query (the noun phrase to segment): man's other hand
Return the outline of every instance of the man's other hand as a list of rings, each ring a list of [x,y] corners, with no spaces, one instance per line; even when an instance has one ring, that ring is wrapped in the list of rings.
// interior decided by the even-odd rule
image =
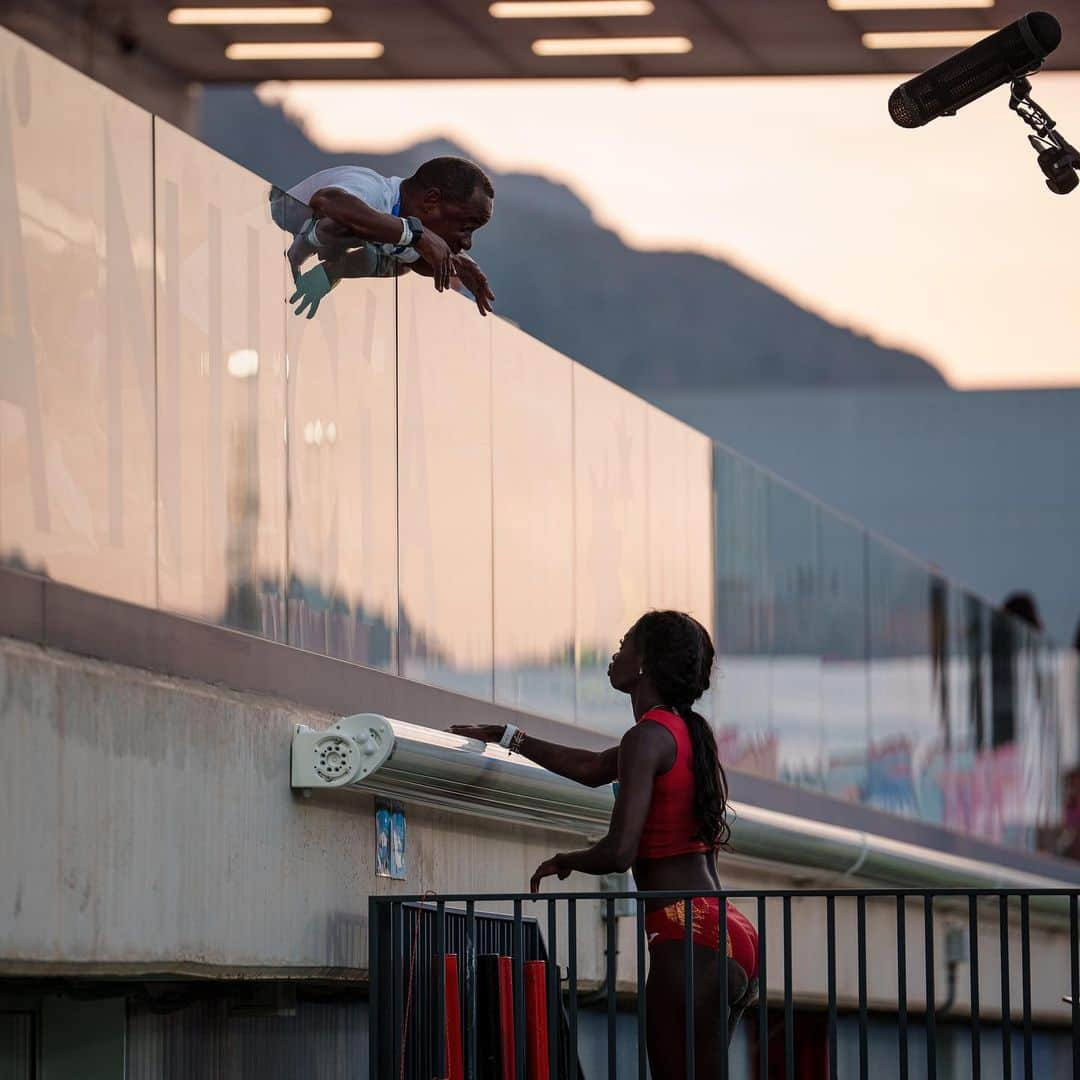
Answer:
[[[449,247],[442,238],[430,230],[425,229],[416,246],[416,251],[431,269],[436,290],[441,292],[450,287],[450,279],[453,269],[453,255]]]
[[[462,253],[454,257],[454,272],[464,286],[473,296],[481,315],[485,316],[493,310],[495,295],[489,285],[487,277],[476,262],[469,256]]]
[[[289,304],[296,304],[294,312],[297,316],[305,314],[307,319],[313,318],[321,302],[336,285],[338,281],[330,278],[324,265],[320,264],[296,278],[296,290],[289,299]]]

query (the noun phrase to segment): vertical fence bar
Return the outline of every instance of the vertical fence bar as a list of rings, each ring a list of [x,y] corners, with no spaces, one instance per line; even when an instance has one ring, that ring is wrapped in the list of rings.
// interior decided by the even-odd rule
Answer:
[[[906,902],[906,897],[899,894],[896,898],[896,929],[898,989],[897,993],[898,1015],[898,1059],[900,1080],[908,1080],[909,1054],[908,1028],[907,987]]]
[[[857,919],[858,1000],[858,1024],[859,1070],[860,1080],[868,1080],[869,1073],[867,981],[866,896],[861,894],[856,897]]]
[[[1071,986],[1072,1038],[1072,1060],[1074,1080],[1080,1080],[1080,929],[1078,915],[1078,898],[1075,894],[1069,897],[1070,927]]]
[[[524,1006],[524,951],[522,909],[522,902],[519,898],[513,902],[513,982],[514,1004],[515,1068],[515,1080],[526,1080],[526,1044]]]
[[[683,902],[684,924],[684,955],[685,977],[684,997],[685,1009],[685,1059],[687,1080],[695,1080],[696,1075],[695,1056],[695,983],[693,937],[693,908],[691,898],[686,898]]]
[[[548,943],[547,990],[548,1050],[549,1071],[548,1080],[559,1080],[559,1035],[560,1031],[559,1018],[560,1011],[557,934],[557,901],[547,900],[547,933]]]
[[[393,1044],[393,1076],[398,1076],[404,1066],[404,1044],[405,1034],[403,1022],[404,1007],[403,996],[404,966],[407,961],[404,945],[404,906],[399,902],[390,901],[391,909],[391,957],[393,973],[392,981],[393,987],[393,995],[391,1037]]]
[[[1021,951],[1022,985],[1023,1033],[1024,1072],[1025,1080],[1033,1080],[1033,1056],[1031,1002],[1030,925],[1030,899],[1028,895],[1023,895],[1020,900],[1021,910]]]
[[[445,902],[440,900],[436,905],[435,950],[434,1007],[435,1064],[436,1076],[441,1078],[447,1076],[446,1059],[446,1032],[445,1013],[446,991],[446,964],[445,959],[446,945]]]
[[[794,1041],[794,1021],[792,973],[792,917],[791,894],[783,896],[784,996],[785,1056],[785,1072],[786,1080],[795,1080]]]
[[[830,1080],[838,1080],[838,1045],[837,1022],[836,965],[836,913],[835,896],[830,895],[826,897],[827,964],[827,1034]]]
[[[647,1020],[645,984],[646,954],[645,903],[640,899],[636,899],[636,948],[637,970],[636,978],[637,998],[637,1044],[638,1080],[648,1080],[646,1029]]]
[[[577,975],[577,927],[576,900],[572,898],[567,901],[568,936],[568,1051],[570,1076],[576,1079],[578,1072]]]
[[[767,916],[766,897],[760,896],[757,902],[758,920],[758,964],[758,1041],[759,1076],[766,1079],[769,1075],[768,998],[767,957]]]
[[[466,1080],[478,1080],[477,1056],[478,1052],[478,1004],[477,999],[478,965],[476,937],[475,902],[469,899],[466,904],[465,939],[465,977],[466,999],[466,1053],[465,1058]]]
[[[605,976],[607,1013],[607,1040],[608,1080],[617,1080],[617,1015],[616,1011],[617,947],[617,928],[614,899],[607,898],[605,908],[606,930],[606,972]]]
[[[968,902],[969,925],[968,932],[971,1015],[970,1027],[971,1031],[971,1080],[981,1080],[981,1043],[980,1020],[978,915],[978,897],[971,895]]]
[[[1012,1080],[1010,979],[1008,894],[1002,893],[999,897],[999,944],[1001,973],[1002,1047],[1002,1080]]]
[[[727,903],[725,897],[717,897],[718,913],[718,957],[720,968],[720,1011],[719,1026],[722,1042],[719,1066],[719,1080],[729,1080],[729,1024],[730,1020],[729,1005],[729,984],[727,930]]]
[[[373,894],[369,899],[368,928],[368,944],[369,948],[368,969],[369,996],[368,1000],[369,1060],[369,1076],[374,1077],[379,1076],[383,1037],[380,1019],[380,960],[377,899]]]
[[[925,976],[926,998],[926,1042],[927,1074],[928,1080],[936,1080],[937,1072],[936,1049],[936,1014],[935,979],[936,974],[934,941],[933,894],[925,894],[924,900]]]

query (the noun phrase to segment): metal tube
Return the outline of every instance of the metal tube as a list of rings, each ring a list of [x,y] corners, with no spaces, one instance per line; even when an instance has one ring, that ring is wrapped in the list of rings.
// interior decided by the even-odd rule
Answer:
[[[369,898],[368,919],[368,944],[369,948],[368,973],[369,996],[368,1003],[369,1031],[369,1076],[374,1077],[379,1075],[380,1056],[382,1051],[382,1029],[380,1013],[379,972],[380,962],[378,916],[377,898],[372,894]]]
[[[729,1080],[729,1002],[728,998],[729,986],[726,901],[720,897],[717,901],[718,907],[718,960],[720,968],[720,1019],[719,1026],[722,1043],[720,1057],[719,1080]]]
[[[898,1059],[900,1080],[908,1080],[909,1054],[907,994],[907,955],[906,932],[906,899],[902,896],[896,896],[898,991]]]
[[[695,1080],[696,1075],[695,1060],[695,982],[693,940],[693,920],[692,899],[687,897],[683,899],[684,921],[684,955],[685,977],[684,999],[685,1005],[685,1056],[687,1080]]]
[[[475,902],[469,899],[466,903],[465,948],[466,1028],[466,1039],[465,1072],[466,1080],[477,1080],[478,1076],[477,1056],[478,1052],[478,1010],[477,995],[478,965],[476,939]]]
[[[858,1002],[858,1024],[859,1070],[860,1080],[869,1080],[868,1041],[867,969],[866,944],[866,896],[860,895],[856,898],[857,916]]]
[[[548,1080],[559,1080],[559,1012],[560,1014],[557,938],[557,901],[547,900],[548,923],[547,944],[548,954],[547,977],[548,1047],[549,1073]]]
[[[758,909],[758,978],[759,982],[758,993],[759,1076],[766,1079],[769,1074],[768,998],[767,961],[767,920],[766,897],[759,896],[757,901]]]
[[[578,1072],[577,987],[577,922],[576,899],[570,898],[567,903],[568,931],[568,981],[569,985],[568,1020],[568,1051],[571,1076],[576,1077]]]
[[[446,947],[445,904],[442,900],[436,903],[435,951],[435,993],[434,1022],[435,1056],[434,1060],[437,1076],[442,1077],[446,1075],[446,1040],[445,1017],[446,986],[445,977],[445,951]]]
[[[1030,929],[1030,902],[1028,897],[1021,898],[1021,951],[1024,1069],[1025,1080],[1033,1080],[1033,1059],[1031,997]]]
[[[1074,1080],[1080,1080],[1080,929],[1078,929],[1078,897],[1074,895],[1069,898],[1071,999],[1072,1027],[1072,1055]]]
[[[795,1080],[794,1043],[794,1021],[792,973],[792,919],[791,896],[786,894],[782,899],[783,915],[784,966],[784,1015],[785,1037],[785,1072],[786,1080]]]
[[[615,916],[615,899],[607,899],[605,908],[606,922],[606,974],[605,978],[607,990],[607,1036],[608,1076],[609,1080],[617,1080],[617,1015],[616,1011],[617,945],[617,926]]]
[[[837,995],[836,990],[836,924],[835,897],[826,897],[827,951],[827,994],[828,998],[827,1031],[830,1080],[839,1080],[838,1073]]]
[[[1008,895],[1002,892],[999,896],[999,945],[1001,973],[1001,1000],[1002,1022],[1001,1032],[1002,1044],[1002,1080],[1012,1080],[1010,981],[1008,907]]]
[[[937,1072],[936,1052],[935,983],[936,974],[934,940],[933,895],[925,895],[924,900],[925,987],[926,991],[926,1040],[927,1074],[928,1080],[936,1080]]]
[[[639,898],[636,902],[636,947],[637,969],[636,977],[637,997],[637,1038],[638,1080],[648,1080],[647,1043],[646,1039],[647,1023],[647,1009],[645,984],[646,956],[645,903]]]
[[[403,1029],[403,1015],[404,1011],[403,990],[404,965],[406,961],[404,946],[404,906],[401,902],[390,901],[391,907],[392,944],[391,953],[393,972],[393,1000],[391,1036],[393,1041],[393,1074],[398,1077],[403,1067],[404,1041],[406,1033]]]
[[[978,898],[972,895],[969,899],[969,966],[970,972],[971,1032],[971,1050],[972,1080],[981,1080],[981,1043],[980,1020],[979,969],[978,917]]]
[[[515,1062],[515,1080],[526,1080],[526,1044],[524,1006],[524,950],[522,912],[522,900],[514,900],[513,911],[513,982],[514,1004]]]

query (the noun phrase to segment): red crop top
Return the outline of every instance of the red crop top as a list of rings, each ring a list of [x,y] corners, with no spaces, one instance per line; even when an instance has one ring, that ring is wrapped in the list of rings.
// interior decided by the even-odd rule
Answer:
[[[646,713],[639,722],[650,721],[665,727],[675,739],[677,753],[674,764],[669,770],[655,777],[650,805],[638,848],[638,858],[659,858],[691,853],[707,852],[711,850],[707,844],[695,838],[700,829],[693,810],[694,778],[692,768],[692,746],[686,723],[681,716],[665,709],[655,708]]]

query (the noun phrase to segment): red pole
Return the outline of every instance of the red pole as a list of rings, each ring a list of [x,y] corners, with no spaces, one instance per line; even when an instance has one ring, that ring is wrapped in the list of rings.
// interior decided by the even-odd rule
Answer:
[[[549,1074],[548,1027],[546,1005],[546,964],[543,960],[525,962],[525,1006],[527,1029],[527,1080],[546,1080]]]
[[[456,954],[446,954],[445,958],[445,978],[446,992],[444,1016],[445,1020],[446,1057],[447,1075],[448,1080],[464,1080],[461,1009],[458,975],[458,958]]]
[[[507,956],[499,956],[499,1018],[501,1037],[501,1080],[515,1080],[514,998],[513,993],[512,960]]]

